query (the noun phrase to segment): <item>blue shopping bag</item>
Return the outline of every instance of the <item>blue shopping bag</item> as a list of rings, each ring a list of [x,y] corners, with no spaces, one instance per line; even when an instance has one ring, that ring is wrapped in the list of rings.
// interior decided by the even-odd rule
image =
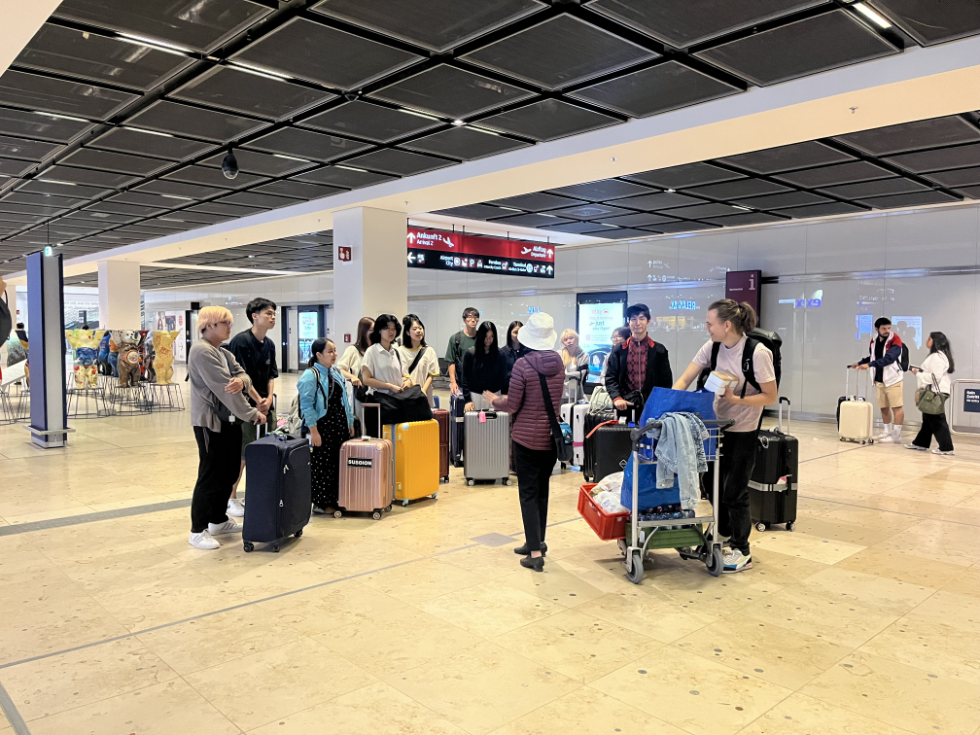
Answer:
[[[680,493],[676,475],[673,486],[666,488],[658,488],[656,484],[656,464],[640,464],[639,469],[639,492],[638,496],[639,506],[641,510],[680,502]],[[633,473],[634,464],[632,455],[624,471],[624,477],[621,492],[621,504],[632,511]]]

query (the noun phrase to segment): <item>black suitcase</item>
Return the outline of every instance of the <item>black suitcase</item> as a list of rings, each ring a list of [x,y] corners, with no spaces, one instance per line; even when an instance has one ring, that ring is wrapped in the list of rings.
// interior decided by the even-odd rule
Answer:
[[[632,452],[631,427],[623,424],[601,426],[594,436],[596,457],[592,482],[599,482],[607,476],[624,470]]]
[[[256,542],[272,543],[273,551],[279,552],[281,541],[290,536],[300,537],[310,518],[312,505],[310,460],[311,450],[308,438],[294,438],[276,434],[264,437],[249,444],[245,449],[246,473],[246,498],[243,534],[243,545],[246,552],[252,551]]]
[[[595,412],[587,412],[584,424],[584,446],[582,472],[587,482],[592,482],[596,458],[596,434],[593,433],[597,426],[608,421],[616,421],[615,410],[603,410]]]
[[[450,462],[453,466],[458,468],[463,466],[464,437],[465,408],[466,402],[462,396],[452,395],[450,399]]]
[[[779,402],[779,429],[770,431],[760,431],[754,467],[749,487],[751,518],[760,532],[773,525],[786,524],[787,530],[793,530],[797,512],[799,453],[799,441],[782,430],[782,405],[787,404],[787,432],[789,428],[789,399],[782,397]]]

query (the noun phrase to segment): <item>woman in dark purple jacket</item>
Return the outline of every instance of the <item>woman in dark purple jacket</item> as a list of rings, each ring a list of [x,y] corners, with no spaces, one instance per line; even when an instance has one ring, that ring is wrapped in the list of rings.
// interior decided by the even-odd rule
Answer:
[[[539,312],[532,315],[518,333],[518,341],[530,351],[514,364],[507,396],[497,396],[488,392],[483,396],[494,408],[511,414],[515,469],[518,479],[520,504],[525,530],[525,544],[514,551],[522,556],[521,565],[539,572],[543,571],[543,555],[548,550],[544,540],[546,531],[550,476],[558,458],[539,376],[544,375],[553,406],[557,410],[560,404],[564,382],[564,367],[561,357],[554,349],[557,337],[552,316]]]

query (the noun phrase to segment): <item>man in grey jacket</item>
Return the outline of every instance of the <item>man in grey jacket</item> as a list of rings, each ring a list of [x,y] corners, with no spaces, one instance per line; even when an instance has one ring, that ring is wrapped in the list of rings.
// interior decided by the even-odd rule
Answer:
[[[252,389],[251,380],[229,351],[220,346],[230,335],[233,318],[229,310],[219,306],[207,306],[198,315],[198,326],[202,338],[193,344],[188,356],[187,367],[191,390],[191,420],[199,450],[199,469],[192,499],[190,545],[200,549],[213,550],[221,546],[214,536],[242,533],[242,527],[227,516],[226,509],[232,488],[239,475],[242,434],[241,421],[260,425],[265,423],[266,415],[250,405],[243,395]]]

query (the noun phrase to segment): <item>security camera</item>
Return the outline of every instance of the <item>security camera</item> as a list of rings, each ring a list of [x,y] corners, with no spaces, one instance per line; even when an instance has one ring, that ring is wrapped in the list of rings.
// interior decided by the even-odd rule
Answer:
[[[221,169],[224,176],[228,179],[235,179],[239,173],[239,165],[233,151],[229,150],[222,162]]]

